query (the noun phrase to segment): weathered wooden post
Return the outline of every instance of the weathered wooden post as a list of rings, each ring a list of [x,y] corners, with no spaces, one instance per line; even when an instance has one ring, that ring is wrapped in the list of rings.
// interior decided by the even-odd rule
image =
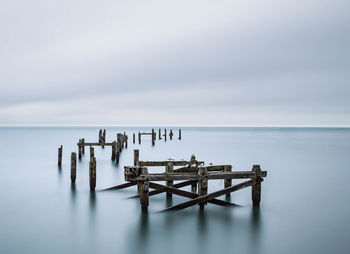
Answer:
[[[146,176],[146,180],[140,181],[138,181],[138,187],[140,195],[140,203],[142,211],[143,212],[148,212],[149,200],[149,182],[147,178],[148,170],[146,167],[142,167],[141,170],[141,174],[145,175]]]
[[[142,133],[138,132],[138,141],[140,145],[141,143],[141,134]]]
[[[94,158],[94,147],[90,146],[90,160],[93,156]]]
[[[173,134],[172,129],[171,129],[169,134],[170,140],[172,140]]]
[[[135,133],[133,133],[133,144],[135,144]]]
[[[100,129],[99,132],[99,136],[98,143],[100,143],[101,145],[102,141],[102,129]]]
[[[167,139],[167,132],[165,128],[164,130],[164,141],[168,140]]]
[[[96,184],[96,158],[94,157],[92,157],[89,164],[89,178],[90,190],[93,191],[95,190]]]
[[[74,183],[75,183],[76,179],[76,165],[77,161],[76,158],[76,154],[77,153],[73,152],[71,154],[71,182]]]
[[[207,195],[208,187],[207,170],[205,167],[201,167],[203,168],[199,168],[198,174],[202,177],[204,178],[202,180],[201,178],[198,182],[198,195],[200,196]],[[203,208],[204,210],[204,204],[205,206],[206,202],[202,202],[204,203],[199,203],[201,211]]]
[[[225,179],[224,182],[224,188],[227,188],[232,186],[232,179]],[[224,167],[224,171],[227,172],[232,172],[232,166],[230,165],[225,165]],[[230,197],[230,194],[232,193],[228,193],[227,192],[226,197]]]
[[[252,171],[255,172],[256,175],[255,179],[259,181],[258,183],[252,185],[252,198],[253,206],[257,207],[258,206],[260,205],[261,195],[261,182],[258,180],[261,180],[261,170],[260,165],[253,165]]]
[[[166,173],[171,173],[169,174],[173,173],[173,163],[171,162],[170,161],[166,167]],[[173,186],[173,181],[166,181],[166,186],[171,187]],[[172,194],[167,192],[167,198],[172,198]]]
[[[181,140],[181,129],[179,129],[179,138],[177,139]]]
[[[82,154],[85,154],[85,146],[84,143],[85,145],[85,140],[86,139],[82,138]]]
[[[160,141],[162,139],[161,134],[161,129],[159,129],[159,135],[158,133],[159,139]]]
[[[152,131],[152,145],[154,146],[155,145],[155,141],[156,137],[155,136],[155,132],[153,128]]]
[[[125,135],[125,148],[128,148],[128,137],[129,136]]]
[[[102,148],[104,148],[104,144],[106,141],[106,129],[103,130],[102,142],[103,146],[102,144]]]
[[[116,141],[113,141],[112,144],[112,151],[111,160],[113,160],[113,162],[116,158]]]
[[[62,164],[62,154],[63,146],[61,145],[58,149],[58,166],[61,166]]]
[[[117,140],[116,147],[116,163],[119,163],[120,155],[122,149],[121,148],[121,143],[118,141]]]
[[[139,158],[139,151],[140,150],[136,149],[134,151],[134,166],[138,166]]]
[[[80,161],[82,157],[82,141],[83,140],[79,139],[78,152],[78,156]]]

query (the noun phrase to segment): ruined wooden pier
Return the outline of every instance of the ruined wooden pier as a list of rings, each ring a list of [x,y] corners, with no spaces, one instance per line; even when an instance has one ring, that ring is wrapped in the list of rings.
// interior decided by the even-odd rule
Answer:
[[[218,199],[217,198],[224,195],[230,196],[230,193],[250,186],[252,187],[252,198],[253,206],[259,206],[261,193],[261,183],[268,173],[261,170],[259,165],[254,165],[252,170],[244,171],[232,171],[232,165],[214,165],[204,166],[204,161],[197,161],[193,154],[189,161],[176,161],[172,160],[162,161],[143,161],[139,160],[139,151],[134,149],[134,166],[125,166],[124,170],[125,179],[128,183],[110,188],[115,190],[137,185],[139,192],[140,203],[142,211],[148,210],[150,196],[159,194],[163,192],[167,192],[167,198],[171,198],[173,194],[189,198],[191,200],[166,209],[166,211],[183,209],[198,204],[202,210],[207,202],[222,206],[231,206],[236,204]],[[224,189],[219,190],[212,193],[208,194],[208,182],[211,180],[220,180],[224,180]],[[182,190],[180,188],[189,185],[198,185],[198,193],[194,193]],[[165,173],[149,173],[149,167],[161,167],[165,167]],[[250,179],[246,181],[232,186],[232,179]],[[165,185],[154,183],[158,181],[166,181]],[[174,181],[183,181],[175,185]],[[149,191],[150,188],[155,191]]]

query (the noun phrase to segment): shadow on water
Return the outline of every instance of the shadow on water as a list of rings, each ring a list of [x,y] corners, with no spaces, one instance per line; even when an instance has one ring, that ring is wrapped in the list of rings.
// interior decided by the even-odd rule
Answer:
[[[252,253],[257,253],[261,252],[260,248],[261,228],[261,212],[259,207],[253,207],[251,211],[251,239]]]

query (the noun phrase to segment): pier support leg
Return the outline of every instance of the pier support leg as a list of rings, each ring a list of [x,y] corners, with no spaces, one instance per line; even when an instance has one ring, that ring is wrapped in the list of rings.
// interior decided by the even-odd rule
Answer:
[[[171,162],[170,161],[166,167],[166,173],[173,173],[173,163]],[[166,181],[166,186],[171,187],[173,186],[173,181]],[[167,192],[166,196],[168,197],[166,198],[172,198],[172,194],[168,192]]]
[[[179,129],[179,135],[178,139],[181,140],[181,129]]]
[[[159,129],[159,132],[158,137],[160,141],[162,139],[161,134],[161,129]]]
[[[207,195],[208,187],[208,180],[206,179],[202,179],[198,181],[198,195],[201,196]],[[207,174],[207,169],[205,168],[200,168],[198,174],[205,177]],[[206,203],[207,202],[201,202],[200,204],[199,202],[200,209],[203,210]]]
[[[128,137],[129,136],[125,135],[125,148],[128,148]]]
[[[156,138],[154,129],[152,129],[152,146],[156,145],[155,144],[155,140]]]
[[[139,181],[138,183],[138,187],[140,194],[140,203],[142,211],[143,212],[148,212],[149,200],[149,184],[148,180],[144,181]],[[146,168],[142,168],[142,174],[148,174],[148,169]]]
[[[164,141],[168,140],[167,139],[167,132],[165,128],[164,130]]]
[[[94,147],[90,146],[90,161],[93,156],[94,158]]]
[[[85,140],[83,137],[82,142],[82,154],[85,154],[85,146],[84,143],[85,145]]]
[[[62,164],[62,154],[63,146],[61,145],[58,149],[58,166],[61,166]]]
[[[82,141],[80,138],[78,148],[78,155],[80,161],[82,157]]]
[[[76,158],[76,154],[77,153],[73,152],[71,154],[71,182],[74,183],[75,183],[76,179],[76,163],[77,165],[76,161],[77,162]]]
[[[139,151],[140,150],[136,149],[134,151],[134,166],[138,166],[139,158]]]
[[[138,132],[138,141],[140,145],[141,143],[141,134],[142,133]]]
[[[113,162],[116,158],[116,143],[114,140],[112,143],[112,149],[111,160],[113,160]]]
[[[94,157],[92,157],[89,164],[89,180],[90,190],[93,191],[95,190],[96,184],[96,158]]]
[[[253,205],[254,207],[258,207],[260,205],[261,195],[261,182],[252,185],[252,199]],[[261,178],[261,170],[260,165],[254,165],[252,171],[254,171],[255,172],[257,177],[255,178]]]
[[[133,133],[133,144],[135,144],[135,133]]]
[[[225,179],[224,182],[224,188],[227,188],[232,186],[232,179]],[[232,166],[228,165],[226,167],[225,165],[224,171],[227,172],[232,172]],[[227,193],[226,196],[226,198],[229,198],[231,194],[232,193]]]

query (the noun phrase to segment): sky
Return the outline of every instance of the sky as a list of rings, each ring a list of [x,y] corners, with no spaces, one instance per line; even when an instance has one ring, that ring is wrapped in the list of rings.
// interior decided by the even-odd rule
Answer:
[[[298,0],[256,1],[248,0],[194,1],[188,0],[164,1],[94,1],[0,0],[0,125],[154,125],[257,126],[350,126],[350,1],[340,0]]]

